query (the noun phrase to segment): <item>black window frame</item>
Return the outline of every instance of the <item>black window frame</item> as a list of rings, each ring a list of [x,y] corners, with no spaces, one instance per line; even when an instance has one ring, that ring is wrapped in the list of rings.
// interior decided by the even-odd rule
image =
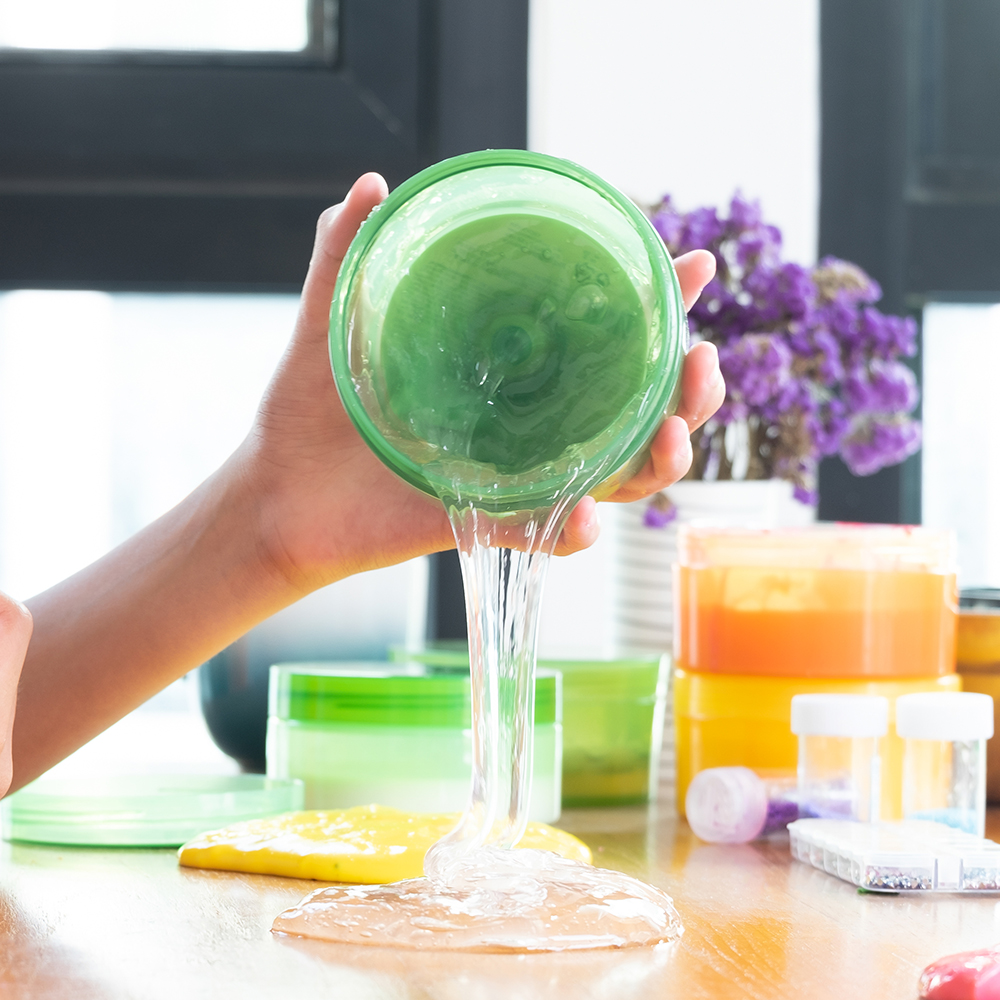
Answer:
[[[148,54],[30,53],[0,60],[0,288],[84,288],[143,291],[296,291],[302,284],[318,213],[343,197],[353,179],[367,170],[380,170],[392,186],[442,157],[484,147],[526,147],[528,0],[339,0],[336,60],[298,62],[284,58],[153,58]]]
[[[821,159],[820,256],[830,254],[857,262],[883,285],[882,309],[919,318],[923,306],[930,301],[1000,301],[1000,152],[971,159],[962,149],[982,115],[1000,120],[1000,78],[991,68],[1000,64],[1000,12],[991,0],[821,0]],[[819,517],[825,520],[921,523],[921,466],[919,453],[902,464],[867,477],[854,477],[838,458],[821,464]],[[948,117],[950,91],[973,85],[980,72],[979,104],[969,115]],[[912,362],[920,378],[920,353]]]

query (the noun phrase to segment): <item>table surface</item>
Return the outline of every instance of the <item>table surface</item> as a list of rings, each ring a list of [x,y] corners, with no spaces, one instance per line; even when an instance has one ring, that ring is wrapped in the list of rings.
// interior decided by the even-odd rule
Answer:
[[[665,888],[673,896],[686,929],[680,943],[669,948],[527,956],[408,952],[404,950],[338,946],[270,934],[272,918],[319,884],[307,881],[179,868],[172,850],[78,849],[5,843],[0,846],[0,998],[55,998],[171,998],[274,998],[362,1000],[479,1000],[705,998],[801,998],[820,1000],[915,998],[919,970],[936,957],[1000,942],[1000,895],[900,897],[859,894],[853,886],[790,859],[786,839],[741,846],[706,845],[695,839],[683,822],[651,810],[568,812],[561,823],[591,845],[598,865],[617,868]],[[1000,836],[1000,809],[989,818],[987,835]]]

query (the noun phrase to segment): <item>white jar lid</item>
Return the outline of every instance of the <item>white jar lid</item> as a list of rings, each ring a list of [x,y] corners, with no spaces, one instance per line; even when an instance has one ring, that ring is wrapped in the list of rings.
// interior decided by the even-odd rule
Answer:
[[[933,692],[902,695],[896,700],[896,732],[902,738],[949,741],[971,741],[989,739],[994,734],[994,713],[992,697],[985,694],[966,692]]]
[[[793,733],[802,736],[863,737],[879,737],[885,735],[888,729],[888,700],[881,696],[842,694],[805,694],[793,696],[791,706],[791,728]]]

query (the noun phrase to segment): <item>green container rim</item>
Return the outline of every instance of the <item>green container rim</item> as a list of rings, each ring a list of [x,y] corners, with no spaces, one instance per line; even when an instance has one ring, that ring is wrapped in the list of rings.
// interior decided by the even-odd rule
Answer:
[[[458,174],[485,167],[504,166],[524,166],[556,173],[574,180],[594,191],[622,212],[633,225],[649,255],[657,300],[666,306],[662,321],[663,330],[662,377],[645,409],[645,416],[593,461],[596,466],[603,458],[614,457],[609,479],[626,466],[647,445],[665,415],[676,405],[686,338],[686,318],[679,282],[668,252],[652,224],[631,200],[596,174],[572,162],[549,155],[521,150],[499,149],[472,152],[449,158],[422,170],[399,185],[369,215],[353,239],[341,265],[332,300],[329,333],[329,351],[334,380],[346,412],[369,447],[386,466],[410,484],[432,496],[439,496],[418,464],[388,443],[360,402],[353,383],[347,349],[349,306],[360,266],[383,226],[402,205],[431,185]],[[491,498],[499,509],[504,509],[507,501],[515,500],[521,509],[533,499],[549,499],[554,486],[549,483],[537,483],[530,490],[523,486],[494,489]]]
[[[286,721],[468,729],[471,724],[471,682],[467,671],[430,670],[417,673],[401,670],[390,664],[346,664],[276,664],[271,667],[269,690],[269,716]],[[561,677],[554,671],[538,671],[536,675],[534,725],[561,722]]]
[[[279,779],[256,775],[125,774],[66,777],[44,776],[3,800],[0,806],[0,821],[5,839],[40,843],[102,847],[176,847],[200,833],[241,821],[303,809],[305,785],[297,779]]]
[[[669,675],[669,656],[635,650],[608,657],[576,655],[570,658],[540,656],[537,661],[539,673],[553,671],[562,674],[562,699],[564,705],[581,700],[654,700],[665,697]],[[390,661],[401,664],[408,662],[425,668],[468,672],[469,664],[467,645],[450,640],[440,646],[430,645],[415,649],[392,645],[389,650]]]

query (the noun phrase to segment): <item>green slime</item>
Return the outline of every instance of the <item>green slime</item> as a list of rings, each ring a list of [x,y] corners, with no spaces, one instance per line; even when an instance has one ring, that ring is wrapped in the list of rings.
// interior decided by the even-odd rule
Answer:
[[[572,225],[539,215],[498,214],[464,224],[440,237],[421,253],[398,284],[387,308],[381,335],[382,405],[410,434],[458,457],[493,466],[502,474],[518,475],[557,458],[568,448],[591,439],[614,423],[643,385],[648,344],[646,319],[636,290],[620,263],[601,245]]]

